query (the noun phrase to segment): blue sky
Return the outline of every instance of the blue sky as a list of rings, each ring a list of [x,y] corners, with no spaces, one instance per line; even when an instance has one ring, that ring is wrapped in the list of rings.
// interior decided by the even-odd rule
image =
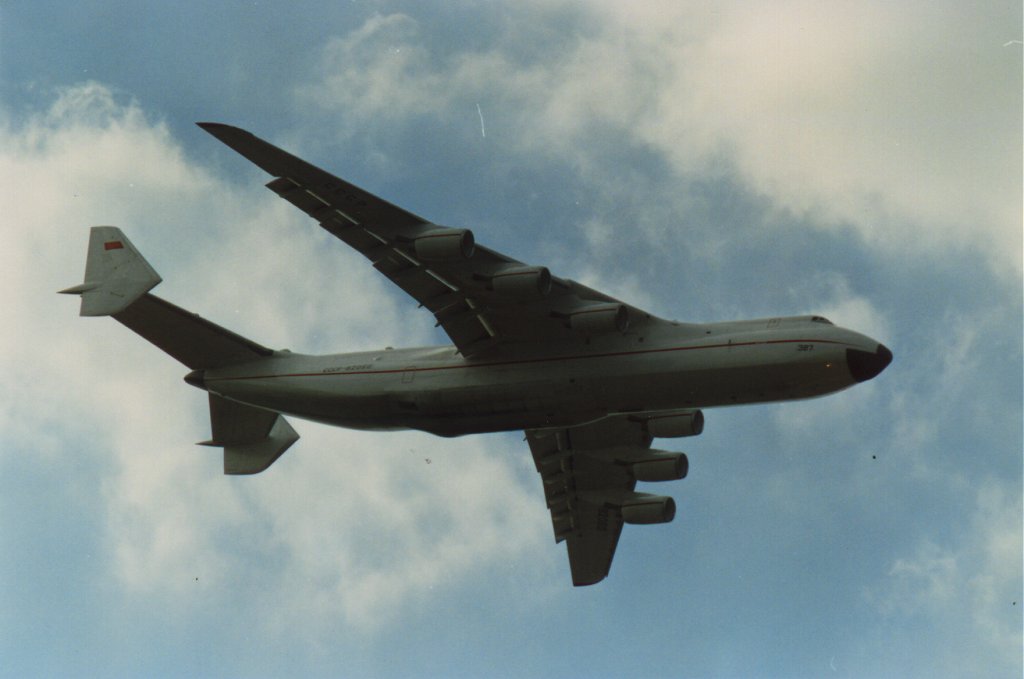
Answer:
[[[1022,669],[1022,448],[1021,9],[1019,4],[738,2],[569,3],[242,3],[0,3],[0,277],[7,292],[0,358],[0,676],[555,676],[852,677],[1019,676]],[[316,353],[441,342],[430,317],[342,245],[262,187],[267,177],[193,125],[200,119],[238,124],[437,223],[473,228],[478,241],[671,318],[696,322],[817,312],[884,341],[897,358],[877,380],[821,400],[709,411],[704,435],[677,443],[690,455],[690,476],[667,487],[680,508],[673,524],[626,529],[609,579],[594,588],[572,589],[563,547],[553,544],[541,487],[519,433],[442,440],[421,433],[367,434],[294,421],[302,439],[266,473],[250,478],[224,478],[216,452],[191,445],[209,436],[205,398],[181,382],[183,368],[112,321],[78,318],[76,302],[52,293],[80,281],[89,225],[120,225],[165,279],[156,293],[268,345]]]

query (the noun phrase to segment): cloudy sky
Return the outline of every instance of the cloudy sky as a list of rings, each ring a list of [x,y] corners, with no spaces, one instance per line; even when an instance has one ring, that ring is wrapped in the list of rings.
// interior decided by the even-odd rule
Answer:
[[[1022,403],[1021,8],[1019,3],[905,2],[472,2],[269,3],[0,2],[0,280],[5,293],[0,372],[0,676],[574,676],[851,677],[1020,676],[1022,644]],[[443,342],[429,315],[303,215],[261,187],[268,177],[192,124],[202,119],[239,124],[435,222],[473,228],[480,242],[669,317],[693,322],[818,312],[887,343],[896,361],[874,382],[816,401],[708,411],[704,436],[680,442],[691,458],[691,476],[668,487],[680,510],[669,525],[626,528],[610,578],[591,588],[571,588],[564,547],[554,545],[538,477],[519,433],[442,440],[420,433],[367,434],[293,421],[303,438],[265,474],[226,479],[217,451],[192,445],[210,435],[205,396],[181,382],[185,369],[111,320],[78,318],[76,301],[53,292],[81,281],[89,225],[121,225],[165,280],[156,293],[267,345],[314,353]]]

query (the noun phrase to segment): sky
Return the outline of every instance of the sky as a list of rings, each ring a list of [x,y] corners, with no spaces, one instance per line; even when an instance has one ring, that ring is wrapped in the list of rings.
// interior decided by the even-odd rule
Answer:
[[[514,2],[40,2],[0,1],[0,282],[5,293],[0,371],[0,676],[676,677],[1007,677],[1022,673],[1022,9],[1014,2]],[[590,588],[572,588],[564,547],[554,544],[542,489],[521,432],[442,439],[418,432],[360,433],[292,420],[302,439],[263,475],[223,477],[219,451],[192,445],[210,436],[206,396],[180,381],[187,370],[110,319],[79,318],[77,300],[53,293],[81,281],[89,225],[119,225],[165,280],[155,293],[266,345],[314,354],[445,342],[430,316],[341,243],[261,186],[269,178],[194,125],[204,120],[235,123],[435,223],[472,228],[478,241],[519,260],[547,267],[664,317],[696,322],[815,313],[885,342],[896,359],[879,378],[823,400],[707,410],[703,436],[657,444],[689,453],[687,479],[645,489],[672,494],[680,510],[670,525],[626,527],[608,580]]]

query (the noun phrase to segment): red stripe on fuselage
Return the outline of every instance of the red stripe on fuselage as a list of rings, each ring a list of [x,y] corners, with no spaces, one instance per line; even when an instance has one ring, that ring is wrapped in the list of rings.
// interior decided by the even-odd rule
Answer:
[[[307,377],[327,377],[365,375],[380,375],[466,369],[553,362],[631,356],[650,354],[686,351],[794,343],[843,345],[852,347],[855,345],[835,340],[811,339],[786,339],[782,340],[767,340],[743,342],[731,342],[707,345],[673,347],[654,349],[544,357],[521,359],[499,360],[489,362],[429,367],[415,367],[380,370],[367,370],[344,372],[291,373],[212,378],[208,381],[235,381],[259,379]]]

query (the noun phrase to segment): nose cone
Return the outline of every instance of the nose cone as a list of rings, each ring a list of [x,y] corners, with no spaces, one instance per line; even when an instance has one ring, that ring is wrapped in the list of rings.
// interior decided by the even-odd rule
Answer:
[[[880,343],[875,352],[871,352],[853,349],[847,349],[847,366],[853,378],[858,382],[864,382],[877,376],[891,363],[893,356],[891,351]]]

